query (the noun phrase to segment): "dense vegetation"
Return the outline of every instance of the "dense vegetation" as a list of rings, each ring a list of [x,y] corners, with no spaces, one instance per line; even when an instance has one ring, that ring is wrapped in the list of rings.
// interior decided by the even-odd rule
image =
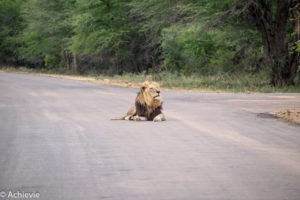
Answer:
[[[188,76],[226,74],[244,75],[263,72],[269,74],[270,83],[276,86],[293,85],[297,75],[300,62],[300,31],[299,20],[300,0],[130,0],[0,0],[0,64],[48,69],[53,71],[71,73],[122,74],[126,72],[139,73],[144,72],[157,74],[168,72],[180,76]]]

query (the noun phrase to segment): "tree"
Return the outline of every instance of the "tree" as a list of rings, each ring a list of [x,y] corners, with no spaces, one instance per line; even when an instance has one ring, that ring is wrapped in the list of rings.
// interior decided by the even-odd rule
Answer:
[[[18,48],[19,54],[22,58],[37,66],[37,62],[41,66],[45,66],[49,68],[57,68],[61,60],[63,52],[68,46],[68,40],[72,34],[72,26],[70,22],[71,14],[69,10],[73,8],[75,1],[73,0],[57,0],[53,1],[45,0],[32,0],[30,1],[24,1],[22,8],[23,24],[24,28],[18,36],[18,40],[22,43],[22,47]]]
[[[127,0],[76,0],[75,9],[73,13],[73,25],[74,34],[71,40],[70,50],[76,54],[80,54],[79,58],[79,62],[86,62],[86,65],[92,66],[96,65],[99,71],[110,69],[115,73],[122,73],[125,67],[124,66],[126,62],[132,55],[132,53],[128,47],[129,40],[130,26],[128,22],[128,15],[129,9]],[[92,60],[97,60],[94,64]],[[90,58],[88,60],[84,57]]]
[[[262,42],[263,40],[265,54],[270,61],[272,68],[271,81],[274,86],[293,85],[297,70],[300,64],[300,54],[295,45],[300,41],[299,13],[300,5],[300,0],[247,0],[246,3],[250,12],[255,19],[258,28],[261,34]],[[288,25],[291,18],[291,27],[288,31]]]
[[[18,47],[18,42],[15,40],[15,36],[20,32],[22,28],[21,24],[22,20],[20,13],[20,9],[22,1],[20,0],[0,0],[0,63],[6,63],[13,64],[13,62],[15,62],[17,56],[16,51]]]

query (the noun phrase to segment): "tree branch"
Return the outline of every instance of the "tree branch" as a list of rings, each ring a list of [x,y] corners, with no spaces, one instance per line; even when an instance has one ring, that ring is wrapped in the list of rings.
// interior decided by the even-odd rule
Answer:
[[[256,0],[250,0],[249,10],[255,19],[256,21],[257,26],[261,33],[265,48],[265,53],[268,54],[269,54],[271,50],[270,47],[270,37],[275,34],[272,26],[271,13],[264,13],[261,9],[259,5]],[[260,3],[263,3],[265,6],[270,8],[270,6],[266,1],[262,0],[260,0]]]

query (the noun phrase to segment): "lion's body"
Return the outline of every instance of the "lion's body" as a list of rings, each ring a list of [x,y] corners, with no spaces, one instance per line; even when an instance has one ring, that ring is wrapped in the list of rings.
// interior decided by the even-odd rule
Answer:
[[[139,91],[135,100],[135,104],[127,113],[125,117],[114,119],[115,120],[133,120],[138,121],[142,118],[139,117],[144,117],[149,121],[162,121],[166,120],[162,112],[162,99],[160,95],[159,84],[155,82],[153,82],[145,81]]]

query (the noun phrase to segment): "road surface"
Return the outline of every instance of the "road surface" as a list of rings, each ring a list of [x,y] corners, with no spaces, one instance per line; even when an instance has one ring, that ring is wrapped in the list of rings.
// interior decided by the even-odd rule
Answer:
[[[111,121],[110,118],[122,116],[134,102],[137,90],[101,85],[80,81],[21,74],[5,73],[1,72],[0,77],[0,199],[11,199],[13,195],[39,194],[35,199],[56,200],[97,200],[102,199],[127,200],[300,200],[300,126],[278,119],[272,118],[260,113],[287,108],[300,108],[300,94],[227,94],[163,91],[166,122],[156,122]]]

